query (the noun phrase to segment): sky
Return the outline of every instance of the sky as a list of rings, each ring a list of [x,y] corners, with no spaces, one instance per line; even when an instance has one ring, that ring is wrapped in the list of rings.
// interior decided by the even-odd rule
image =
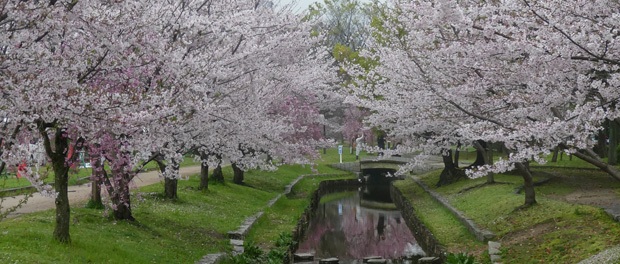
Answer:
[[[317,0],[274,0],[275,3],[285,4],[289,4],[293,2],[295,2],[295,6],[294,10],[301,12],[305,10],[310,5],[316,2],[322,2],[322,0],[321,1]]]
[[[295,2],[295,5],[294,10],[297,12],[302,12],[306,10],[308,6],[316,2],[323,2],[323,0],[271,0],[275,3],[278,4],[289,4]],[[367,0],[361,0],[361,2],[370,2]]]

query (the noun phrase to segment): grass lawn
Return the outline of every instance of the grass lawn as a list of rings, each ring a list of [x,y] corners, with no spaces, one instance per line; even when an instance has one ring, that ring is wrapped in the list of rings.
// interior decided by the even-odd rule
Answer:
[[[593,186],[602,185],[620,189],[620,184],[603,173],[591,170],[577,170],[569,168],[546,168],[546,174],[538,174],[534,180],[541,179],[550,174],[561,175],[566,177],[552,180],[547,184],[536,188],[538,205],[522,210],[514,210],[524,202],[524,195],[514,193],[515,188],[522,184],[521,176],[499,174],[494,179],[501,184],[486,185],[463,192],[466,188],[483,183],[487,179],[462,180],[452,184],[438,188],[434,187],[439,175],[439,170],[421,176],[422,180],[437,192],[448,198],[451,204],[463,212],[481,226],[495,232],[498,236],[503,248],[502,259],[503,263],[575,263],[602,250],[620,243],[620,226],[599,208],[590,206],[568,203],[559,198],[580,188],[587,182]],[[488,261],[488,257],[479,248],[473,238],[462,233],[460,225],[448,214],[423,193],[413,181],[407,180],[397,184],[411,200],[415,209],[419,212],[423,220],[451,252],[475,252],[481,260]]]
[[[162,199],[163,185],[159,184],[144,187],[134,191],[132,197],[133,214],[137,222],[116,221],[105,215],[105,211],[83,208],[83,204],[73,206],[71,212],[71,244],[65,245],[54,242],[52,236],[54,225],[54,210],[25,215],[15,219],[5,219],[0,222],[0,263],[193,263],[206,254],[217,252],[230,252],[231,247],[225,233],[237,228],[247,217],[266,209],[267,202],[283,191],[285,186],[300,175],[313,173],[310,166],[293,166],[285,165],[274,172],[250,171],[245,174],[245,185],[232,184],[232,170],[225,166],[224,171],[227,184],[210,184],[208,191],[196,190],[200,180],[195,176],[179,182],[179,200],[171,201]],[[304,195],[314,190],[322,178],[309,177],[301,182],[293,191],[296,195],[289,199],[284,197],[272,208],[267,210],[257,227],[250,236],[259,243],[272,244],[273,238],[284,232],[290,232],[307,203],[307,199]],[[330,149],[316,167],[319,173],[343,173],[326,165],[338,161],[337,149]],[[290,227],[270,220],[278,218],[283,223],[291,223]],[[355,156],[344,159],[355,160]]]

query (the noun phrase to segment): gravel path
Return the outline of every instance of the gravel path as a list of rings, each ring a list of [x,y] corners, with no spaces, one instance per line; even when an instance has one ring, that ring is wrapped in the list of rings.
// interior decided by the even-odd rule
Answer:
[[[17,217],[23,214],[47,210],[55,208],[54,198],[45,197],[36,192],[33,197],[29,198],[28,202],[14,212],[10,213],[7,218],[12,218]],[[87,201],[89,198],[91,190],[91,185],[89,184],[70,186],[68,192],[70,205],[72,205]],[[148,172],[140,173],[134,178],[132,185],[133,188],[154,184],[156,183],[163,182],[159,175],[159,171],[152,171]],[[5,197],[0,206],[0,210],[4,211],[4,208],[11,208],[17,205],[19,201],[23,199],[25,195],[20,195],[13,197]],[[181,175],[186,176],[197,174],[200,172],[200,166],[190,166],[180,168]]]
[[[611,248],[603,251],[593,256],[578,263],[579,264],[607,264],[620,263],[620,246],[616,246],[618,247]]]

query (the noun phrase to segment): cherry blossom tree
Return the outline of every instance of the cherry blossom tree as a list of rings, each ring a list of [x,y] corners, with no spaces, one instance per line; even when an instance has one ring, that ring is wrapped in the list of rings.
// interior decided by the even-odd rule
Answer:
[[[536,203],[528,161],[544,163],[546,155],[557,145],[620,179],[617,169],[602,162],[591,149],[594,143],[590,137],[600,131],[603,121],[617,118],[617,49],[615,45],[617,20],[613,19],[618,4],[606,1],[516,1],[461,1],[390,1],[392,18],[379,34],[383,37],[373,45],[373,52],[364,55],[380,57],[380,65],[375,70],[383,82],[374,82],[372,89],[354,88],[357,96],[348,99],[374,112],[368,122],[386,128],[393,135],[405,138],[404,148],[446,155],[449,148],[461,142],[473,142],[479,140],[502,143],[508,151],[507,156],[491,165],[485,165],[467,172],[470,177],[479,177],[491,172],[499,173],[516,168],[522,172],[526,189],[525,206]]]
[[[101,126],[121,134],[128,134],[136,127],[127,125],[134,121],[148,122],[157,108],[156,104],[139,104],[159,99],[166,94],[156,94],[147,100],[143,91],[155,88],[158,84],[156,70],[158,64],[156,58],[161,52],[157,31],[150,28],[159,24],[151,20],[159,17],[154,12],[158,10],[149,8],[155,3],[149,1],[110,3],[103,1],[83,1],[77,2],[55,1],[38,1],[34,2],[8,1],[2,7],[2,41],[0,45],[3,49],[1,82],[3,99],[0,108],[9,120],[16,137],[8,136],[2,158],[7,164],[13,164],[29,156],[28,152],[21,152],[11,146],[37,140],[45,146],[46,155],[50,158],[55,176],[53,196],[56,200],[56,225],[53,238],[62,242],[69,242],[69,206],[67,194],[68,170],[78,157],[70,149],[78,150],[88,140],[92,139]],[[37,171],[28,171],[27,176],[39,189],[52,191],[42,185]]]
[[[275,166],[264,155],[289,162],[310,162],[307,155],[314,147],[325,145],[325,141],[313,138],[303,141],[290,135],[313,134],[307,125],[298,126],[299,118],[308,118],[308,124],[314,124],[318,117],[313,110],[307,110],[312,116],[296,114],[299,109],[291,108],[290,115],[273,114],[274,106],[302,91],[326,89],[333,80],[329,64],[322,60],[322,51],[316,48],[317,39],[311,35],[311,22],[300,23],[300,18],[287,11],[267,8],[251,0],[225,1],[68,1],[7,1],[0,8],[0,47],[2,51],[0,59],[0,115],[3,121],[0,139],[2,166],[20,163],[32,154],[25,146],[36,140],[44,146],[47,157],[51,159],[55,177],[55,189],[43,185],[38,171],[27,170],[26,175],[33,184],[56,199],[56,227],[53,238],[62,242],[69,242],[68,170],[77,158],[74,151],[86,146],[94,160],[99,181],[111,197],[115,218],[132,220],[129,191],[129,185],[143,164],[157,159],[163,166],[163,176],[173,185],[179,177],[178,166],[183,154],[190,150],[197,150],[204,164],[227,158],[241,169]],[[111,167],[110,172],[103,170],[104,163]]]

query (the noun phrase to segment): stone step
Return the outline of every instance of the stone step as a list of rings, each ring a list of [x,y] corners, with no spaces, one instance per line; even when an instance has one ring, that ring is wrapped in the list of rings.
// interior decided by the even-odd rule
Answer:
[[[327,258],[319,260],[319,264],[335,264],[339,263],[339,259],[337,258]]]
[[[296,261],[310,261],[314,260],[314,254],[310,253],[295,253],[293,256],[293,260]]]

